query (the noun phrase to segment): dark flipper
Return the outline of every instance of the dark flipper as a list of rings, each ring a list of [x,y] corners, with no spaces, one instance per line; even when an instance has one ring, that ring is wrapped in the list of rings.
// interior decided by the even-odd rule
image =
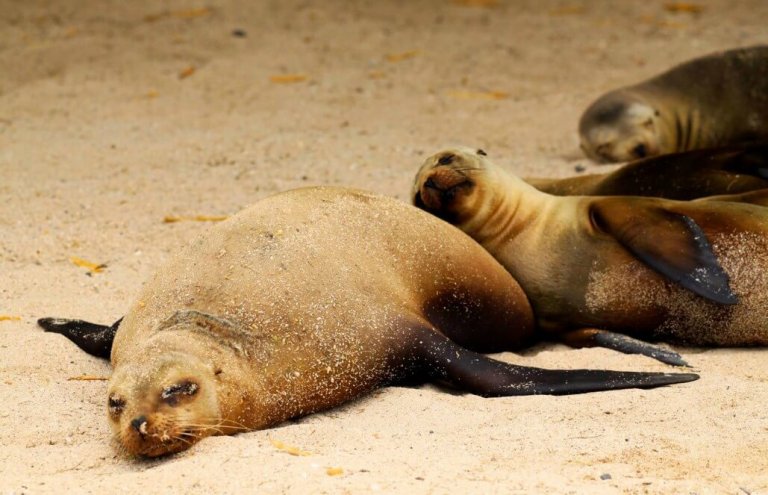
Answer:
[[[708,163],[705,165],[709,167],[718,166],[725,171],[737,174],[741,174],[758,178],[768,180],[768,142],[763,140],[752,143],[745,144],[737,148],[735,146],[730,155],[724,150],[718,153],[717,150],[712,151],[714,155],[710,160],[713,164]]]
[[[720,265],[705,234],[696,222],[690,217],[673,212],[647,200],[629,197],[595,198],[590,206],[591,219],[595,229],[613,237],[632,254],[655,271],[695,293],[712,301],[722,304],[738,304],[738,298],[731,290],[728,275]]]
[[[768,142],[747,143],[718,148],[694,150],[662,155],[634,161],[610,173],[605,174],[583,175],[561,179],[525,179],[534,186],[546,193],[558,195],[621,196],[648,196],[682,200],[687,200],[715,195],[733,195],[768,188]]]
[[[56,318],[42,318],[38,320],[38,324],[47,332],[59,333],[67,337],[83,350],[89,354],[102,358],[109,359],[114,338],[122,318],[120,319],[111,326],[100,325],[80,320],[75,320]]]
[[[633,388],[649,388],[697,380],[699,375],[691,373],[664,373],[624,372],[604,370],[549,370],[508,364],[462,348],[442,335],[426,329],[420,332],[416,351],[423,369],[434,379],[444,381],[457,388],[474,394],[487,397],[543,394],[558,395]]]
[[[594,328],[584,328],[563,334],[561,338],[563,342],[574,347],[603,347],[627,354],[640,354],[657,360],[663,363],[678,366],[689,366],[687,362],[676,352],[622,334]]]

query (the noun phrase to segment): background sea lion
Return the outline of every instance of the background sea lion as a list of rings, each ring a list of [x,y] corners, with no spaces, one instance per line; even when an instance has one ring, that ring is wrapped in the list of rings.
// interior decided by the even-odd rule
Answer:
[[[733,195],[768,188],[768,142],[757,143],[675,153],[633,161],[607,174],[590,174],[559,179],[525,178],[526,182],[546,193],[562,196],[584,195],[597,196],[622,195],[629,196],[649,196],[685,200],[716,195]]]
[[[40,325],[79,340],[92,333],[102,340],[90,349],[103,356],[110,350],[114,371],[109,384],[108,411],[114,434],[129,453],[154,456],[183,450],[205,436],[267,427],[285,420],[341,404],[385,383],[413,377],[447,382],[462,390],[486,396],[571,393],[677,383],[696,379],[697,375],[576,370],[550,371],[502,363],[477,353],[520,348],[533,338],[533,319],[528,301],[517,283],[486,251],[458,230],[402,202],[363,192],[333,188],[306,188],[272,196],[211,229],[168,263],[148,283],[123,320],[110,328],[78,321],[42,319]]]
[[[614,90],[600,97],[587,108],[579,123],[581,146],[587,156],[599,162],[622,162],[672,152],[711,147],[768,138],[768,46],[761,45],[715,53],[680,64],[661,74],[638,84]]]
[[[454,149],[441,152],[427,159],[416,176],[412,200],[418,206],[458,226],[478,241],[508,269],[529,296],[540,329],[576,342],[603,339],[602,330],[620,332],[645,339],[661,339],[686,344],[732,346],[768,344],[768,255],[768,209],[748,204],[708,201],[682,202],[652,198],[624,197],[558,197],[545,194],[494,165],[486,156],[468,150]]]

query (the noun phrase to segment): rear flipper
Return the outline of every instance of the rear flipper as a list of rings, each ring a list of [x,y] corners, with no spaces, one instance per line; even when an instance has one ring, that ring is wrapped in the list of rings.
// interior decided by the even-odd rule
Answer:
[[[661,373],[625,372],[602,370],[552,370],[514,365],[495,360],[483,355],[464,349],[437,332],[426,329],[418,332],[417,347],[416,352],[423,370],[432,378],[444,381],[457,388],[474,394],[487,397],[544,394],[557,395],[632,388],[652,388],[660,386],[697,380],[699,375],[691,373]]]
[[[560,337],[563,342],[573,347],[602,347],[618,351],[627,354],[638,354],[650,357],[666,364],[689,367],[688,363],[676,352],[621,334],[593,328],[584,328],[569,332]]]
[[[109,359],[114,338],[122,318],[120,319],[111,326],[100,325],[80,320],[75,320],[56,318],[42,318],[38,320],[38,325],[48,332],[58,333],[67,337],[83,350],[89,354],[102,358]]]

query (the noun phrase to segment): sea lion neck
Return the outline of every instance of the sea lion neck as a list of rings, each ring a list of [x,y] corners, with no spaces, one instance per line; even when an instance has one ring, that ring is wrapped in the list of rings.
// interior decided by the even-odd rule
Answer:
[[[697,137],[700,131],[701,118],[697,111],[687,105],[680,105],[660,112],[656,119],[656,134],[658,141],[658,149],[660,154],[688,150],[696,148],[700,140]],[[681,94],[680,98],[685,98]]]
[[[518,177],[496,167],[487,167],[488,177],[483,181],[486,185],[474,198],[474,204],[467,205],[466,211],[471,213],[458,226],[486,247],[491,248],[490,244],[499,245],[509,242],[519,235],[526,227],[537,221],[541,214],[549,210],[555,197],[538,190]]]
[[[247,353],[246,344],[249,339],[249,334],[242,330],[237,323],[213,315],[195,310],[182,310],[175,313],[156,327],[154,334],[177,334],[194,333],[203,337],[207,340],[212,340],[218,344],[224,343],[230,350],[242,355]]]

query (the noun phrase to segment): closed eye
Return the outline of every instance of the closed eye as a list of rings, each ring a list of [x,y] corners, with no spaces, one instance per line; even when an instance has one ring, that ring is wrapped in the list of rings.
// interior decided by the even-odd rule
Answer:
[[[125,400],[120,398],[116,396],[110,396],[108,400],[108,408],[110,415],[115,416],[119,416],[122,412],[125,406]]]
[[[639,158],[644,158],[648,155],[647,148],[644,144],[639,144],[634,147],[632,152],[634,157]]]
[[[175,403],[180,396],[193,396],[199,391],[199,386],[197,383],[190,381],[184,381],[164,388],[161,393],[161,399],[169,403]]]

